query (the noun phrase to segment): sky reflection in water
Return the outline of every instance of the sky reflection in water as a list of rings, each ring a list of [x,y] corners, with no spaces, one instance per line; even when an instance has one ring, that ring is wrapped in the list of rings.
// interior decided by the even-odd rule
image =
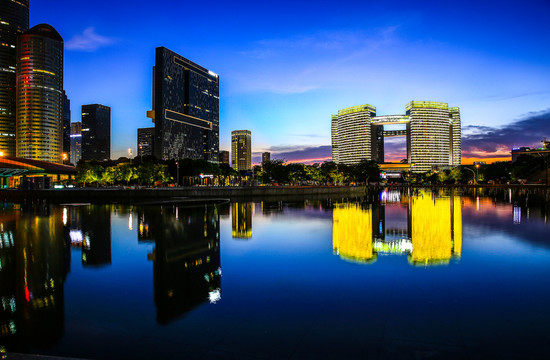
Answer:
[[[0,318],[1,330],[0,345],[7,351],[87,358],[220,358],[249,357],[286,358],[383,358],[419,356],[473,358],[513,356],[547,358],[550,292],[547,279],[550,273],[549,201],[545,192],[478,191],[464,194],[421,190],[412,192],[385,191],[357,199],[245,202],[208,206],[36,205],[5,204],[0,216]]]

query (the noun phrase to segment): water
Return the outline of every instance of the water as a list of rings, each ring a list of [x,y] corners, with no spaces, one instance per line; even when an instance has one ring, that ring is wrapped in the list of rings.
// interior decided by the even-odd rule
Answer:
[[[547,193],[500,191],[455,192],[422,190],[413,192],[389,191],[357,199],[245,202],[203,206],[162,206],[5,204],[0,214],[0,345],[4,351],[97,359],[146,358],[350,359],[549,358],[550,290],[550,206]]]

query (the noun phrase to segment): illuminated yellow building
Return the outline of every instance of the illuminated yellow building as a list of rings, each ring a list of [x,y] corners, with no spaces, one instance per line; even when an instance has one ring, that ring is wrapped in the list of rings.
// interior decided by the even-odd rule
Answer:
[[[461,123],[459,107],[449,107],[447,103],[428,101],[411,101],[406,106],[406,115],[392,115],[376,116],[376,107],[369,105],[361,105],[340,110],[337,115],[332,115],[331,122],[332,160],[337,163],[356,164],[363,160],[372,160],[384,163],[384,137],[406,137],[407,145],[407,162],[412,172],[425,172],[430,170],[434,167],[448,167],[461,165]],[[398,130],[384,129],[385,125],[393,126],[402,125],[405,129]]]
[[[246,239],[252,237],[252,203],[239,203],[237,202],[232,204],[232,238],[241,238]]]
[[[333,225],[332,229],[333,237],[333,252],[345,260],[361,263],[367,263],[377,259],[373,250],[372,211],[370,207],[366,209],[362,208],[360,204],[354,203],[346,203],[344,204],[337,204],[333,211]]]
[[[231,150],[232,166],[235,170],[239,171],[244,170],[248,170],[252,169],[251,155],[252,151],[251,144],[251,131],[247,130],[236,130],[231,132]]]
[[[333,115],[331,124],[332,152],[333,161],[348,164],[354,164],[359,163],[362,159],[371,160],[374,146],[371,137],[372,131],[371,127],[372,119],[376,114],[376,107],[366,104],[347,108],[338,111],[338,115]]]
[[[47,24],[38,24],[17,38],[16,103],[16,151],[17,157],[62,164],[63,133],[63,39],[53,27]]]

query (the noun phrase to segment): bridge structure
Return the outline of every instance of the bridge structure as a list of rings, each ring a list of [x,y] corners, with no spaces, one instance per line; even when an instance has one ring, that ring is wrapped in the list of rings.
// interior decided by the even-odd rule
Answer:
[[[406,137],[406,162],[411,172],[423,172],[431,170],[435,167],[441,168],[457,166],[461,164],[461,127],[460,112],[458,107],[449,107],[447,103],[427,101],[412,101],[406,105],[406,114],[376,116],[376,107],[367,104],[339,110],[337,115],[332,116],[331,136],[332,140],[332,157],[335,162],[349,164],[355,164],[363,160],[373,160],[385,165],[384,158],[384,138],[389,137]],[[404,129],[386,129],[390,125],[404,125]]]

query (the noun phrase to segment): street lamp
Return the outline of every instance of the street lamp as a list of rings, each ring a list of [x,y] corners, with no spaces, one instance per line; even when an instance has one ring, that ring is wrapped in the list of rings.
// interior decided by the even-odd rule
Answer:
[[[477,164],[475,165],[476,169],[476,178],[475,180],[477,186],[478,183],[478,170],[480,166],[481,165]]]
[[[477,180],[475,179],[477,179],[476,172],[473,172],[475,171],[467,167],[464,167],[462,168],[472,172],[474,176],[474,183],[477,184]]]

